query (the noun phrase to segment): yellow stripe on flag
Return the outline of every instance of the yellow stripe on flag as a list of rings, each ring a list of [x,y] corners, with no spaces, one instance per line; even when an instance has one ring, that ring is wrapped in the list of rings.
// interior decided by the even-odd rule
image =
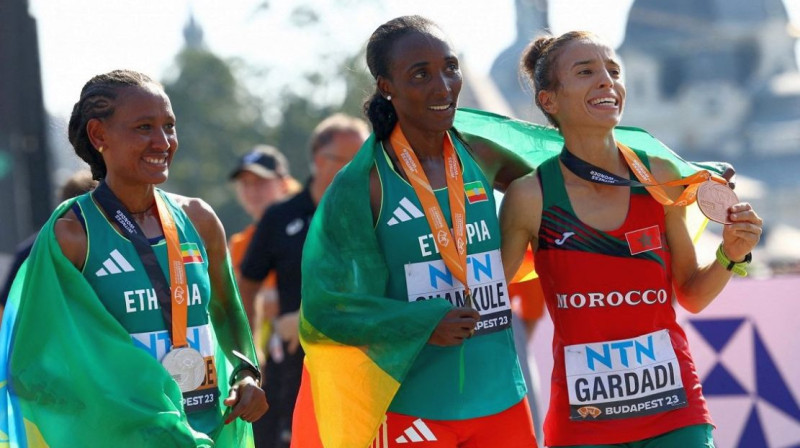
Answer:
[[[326,448],[342,448],[367,447],[373,440],[379,429],[388,406],[399,388],[400,384],[377,365],[359,348],[328,341],[322,344],[304,344],[307,356],[305,361],[310,373],[313,400],[321,441]]]

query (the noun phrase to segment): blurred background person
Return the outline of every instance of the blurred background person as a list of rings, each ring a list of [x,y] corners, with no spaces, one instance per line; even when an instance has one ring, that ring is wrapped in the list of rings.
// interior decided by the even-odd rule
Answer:
[[[239,285],[246,312],[252,317],[257,294],[264,280],[272,273],[276,273],[279,309],[269,347],[268,361],[263,372],[270,409],[254,426],[256,444],[260,447],[288,447],[291,441],[292,416],[301,378],[304,353],[299,344],[299,312],[301,297],[301,265],[302,251],[311,219],[325,191],[338,171],[350,161],[368,136],[368,126],[363,120],[343,114],[335,114],[321,121],[311,134],[309,147],[312,163],[312,175],[302,191],[284,201],[269,207],[259,221],[240,267]],[[251,326],[257,325],[251,318]]]
[[[301,191],[302,185],[290,175],[289,164],[284,154],[271,145],[258,145],[240,158],[230,177],[235,186],[237,201],[253,221],[241,231],[232,235],[229,240],[229,248],[234,271],[237,276],[237,282],[240,277],[240,266],[256,228],[256,224],[269,206]],[[260,289],[256,295],[252,311],[255,315],[247,317],[253,324],[252,330],[260,365],[267,359],[264,349],[271,333],[271,321],[277,316],[278,308],[275,273],[271,272],[262,283]]]

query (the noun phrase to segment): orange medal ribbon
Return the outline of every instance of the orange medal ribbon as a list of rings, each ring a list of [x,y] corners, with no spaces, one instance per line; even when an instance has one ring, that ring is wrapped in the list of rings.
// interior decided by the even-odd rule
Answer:
[[[443,142],[443,154],[445,163],[446,179],[451,210],[452,234],[449,228],[427,177],[416,155],[398,124],[394,128],[390,137],[390,141],[397,157],[423,207],[423,211],[434,236],[435,243],[447,268],[465,287],[465,302],[468,307],[472,307],[471,295],[467,280],[466,260],[467,252],[465,198],[464,186],[461,168],[450,134],[446,133]]]
[[[726,186],[728,182],[723,178],[712,174],[706,170],[699,171],[687,177],[660,184],[656,182],[654,177],[633,150],[621,143],[617,142],[617,146],[636,177],[642,183],[653,198],[663,205],[687,206],[693,203],[696,199],[698,187],[705,182],[712,181]],[[662,187],[663,186],[679,186],[682,185],[688,185],[675,201],[671,200]]]
[[[188,346],[187,335],[188,287],[177,228],[170,212],[160,194],[156,192],[155,196],[158,213],[167,246],[171,290],[172,320],[172,344],[173,348]]]

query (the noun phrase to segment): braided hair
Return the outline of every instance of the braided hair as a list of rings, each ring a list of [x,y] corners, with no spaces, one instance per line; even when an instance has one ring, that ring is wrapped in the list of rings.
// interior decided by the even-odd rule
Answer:
[[[145,74],[129,70],[115,70],[108,73],[95,76],[88,81],[82,88],[79,101],[74,105],[68,125],[68,138],[76,154],[89,165],[93,179],[98,180],[105,178],[107,170],[105,163],[100,153],[90,141],[87,129],[87,124],[90,120],[106,118],[113,115],[120,89],[132,87],[139,87],[151,84],[160,85]]]
[[[394,44],[403,37],[414,32],[427,34],[438,27],[432,20],[416,15],[398,17],[391,20],[378,27],[372,34],[369,40],[366,51],[366,62],[372,76],[377,80],[379,76],[390,78],[391,55]],[[390,135],[397,121],[397,115],[391,102],[384,97],[376,85],[375,91],[365,102],[363,108],[364,114],[370,122],[377,139],[381,141]]]

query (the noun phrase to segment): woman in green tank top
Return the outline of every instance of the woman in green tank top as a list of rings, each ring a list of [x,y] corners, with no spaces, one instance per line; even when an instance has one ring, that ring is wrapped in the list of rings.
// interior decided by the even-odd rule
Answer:
[[[155,187],[167,180],[169,169],[178,146],[175,117],[165,90],[148,76],[132,71],[119,70],[94,77],[84,86],[69,123],[69,138],[77,155],[87,162],[100,185],[94,192],[62,204],[47,223],[27,265],[23,285],[10,295],[18,304],[13,347],[7,348],[8,380],[16,415],[24,425],[12,421],[11,444],[53,446],[183,447],[187,446],[252,447],[251,424],[267,410],[251,336],[231,272],[224,231],[214,211],[200,199],[167,194]]]
[[[301,336],[307,356],[313,401],[324,402],[329,391],[360,387],[369,398],[367,407],[357,390],[342,403],[348,427],[337,427],[333,409],[319,408],[315,417],[323,446],[366,446],[375,435],[381,448],[423,440],[437,447],[479,446],[536,447],[525,385],[511,334],[508,295],[499,254],[500,240],[492,188],[501,188],[530,170],[523,161],[473,138],[468,147],[453,127],[462,80],[458,58],[437,24],[418,16],[405,16],[383,23],[372,35],[367,46],[367,64],[376,82],[376,90],[363,107],[374,131],[354,161],[336,177],[315,217],[304,250]],[[370,208],[363,213],[374,227],[375,242],[356,242],[366,269],[381,269],[365,276],[344,242],[351,230],[334,226],[347,203],[339,203],[355,189],[369,188]],[[373,373],[355,370],[328,376],[323,359],[336,350],[328,341],[356,346],[381,368]],[[309,430],[306,422],[296,413],[293,434]],[[365,368],[359,354],[341,354],[341,362],[352,356],[355,369]],[[328,239],[346,253],[343,260],[322,242]],[[361,295],[365,282],[374,282],[369,299]],[[334,278],[327,278],[328,268],[345,265]],[[303,390],[296,409],[303,409]],[[358,218],[367,205],[359,203]]]

